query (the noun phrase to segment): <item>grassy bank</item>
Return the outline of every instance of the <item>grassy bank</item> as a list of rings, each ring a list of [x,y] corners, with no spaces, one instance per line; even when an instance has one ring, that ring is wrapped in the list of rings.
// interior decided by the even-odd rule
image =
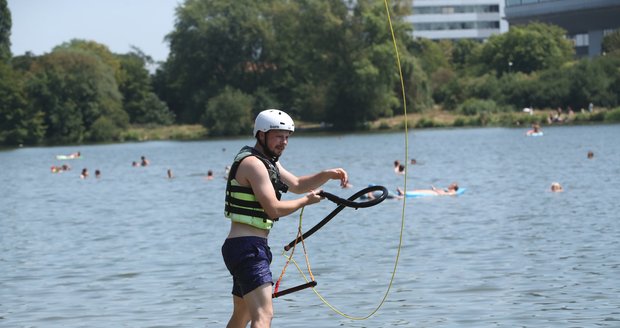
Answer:
[[[465,115],[444,111],[437,108],[423,113],[412,113],[407,115],[407,127],[412,128],[461,127],[476,127],[493,126],[510,127],[529,126],[534,123],[538,123],[542,125],[556,125],[560,123],[549,123],[548,120],[556,114],[556,110],[535,110],[532,114],[524,112],[498,113],[483,113],[476,115]],[[208,130],[200,125],[174,125],[170,126],[133,126],[122,134],[122,141],[173,140],[200,140],[208,138]],[[581,112],[570,115],[564,112],[562,125],[588,124],[595,123],[620,123],[620,107],[612,110],[599,109],[592,112]],[[371,131],[389,131],[402,130],[404,126],[404,115],[390,117],[367,123],[366,130]],[[297,122],[297,129],[309,133],[316,131],[323,131],[319,124],[308,122]]]
[[[123,133],[121,137],[122,141],[141,141],[164,140],[199,140],[207,138],[207,129],[201,125],[196,124],[194,125],[182,125],[160,126],[133,126]]]
[[[486,126],[503,127],[510,127],[529,126],[535,123],[543,125],[569,125],[599,123],[620,123],[620,107],[612,110],[601,109],[591,112],[582,112],[570,114],[564,112],[561,116],[561,122],[554,122],[553,118],[558,113],[554,110],[536,110],[532,113],[522,112],[496,113],[483,113],[476,115],[463,115],[452,112],[448,112],[437,109],[422,113],[413,113],[407,115],[407,126],[411,128],[458,127],[482,127]],[[368,128],[371,130],[391,130],[402,129],[404,126],[404,115],[394,117],[381,119],[369,124]]]

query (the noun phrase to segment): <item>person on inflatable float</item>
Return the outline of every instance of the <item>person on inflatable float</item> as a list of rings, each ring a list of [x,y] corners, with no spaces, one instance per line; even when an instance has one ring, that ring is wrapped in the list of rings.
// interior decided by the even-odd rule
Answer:
[[[342,168],[327,169],[314,174],[299,177],[286,170],[278,161],[287,146],[289,137],[294,131],[294,122],[286,112],[275,109],[261,111],[256,118],[253,133],[256,140],[254,147],[244,146],[236,156],[231,166],[227,181],[225,205],[225,216],[231,220],[230,231],[222,247],[222,253],[225,264],[233,278],[233,312],[227,327],[245,327],[251,322],[251,327],[270,327],[273,315],[272,292],[273,279],[270,269],[272,254],[268,245],[268,234],[274,223],[280,218],[288,215],[307,205],[318,203],[322,199],[316,189],[331,179],[340,180],[341,187],[347,186],[348,173]],[[289,200],[282,200],[280,195],[288,191],[305,196]]]

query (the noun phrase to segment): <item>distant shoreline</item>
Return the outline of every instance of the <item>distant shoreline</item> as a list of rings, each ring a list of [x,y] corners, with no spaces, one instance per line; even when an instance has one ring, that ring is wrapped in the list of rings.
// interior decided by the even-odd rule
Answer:
[[[532,114],[525,112],[493,113],[486,113],[469,116],[436,109],[428,112],[407,114],[407,126],[411,129],[466,127],[524,127],[529,128],[531,124],[538,123],[543,127],[549,126],[620,123],[620,108],[612,110],[600,109],[592,112],[576,113],[570,116],[566,115],[566,119],[561,123],[548,124],[547,120],[549,115],[555,111],[549,109],[543,110],[535,110]],[[208,130],[203,126],[197,124],[193,125],[181,125],[140,127],[134,126],[123,133],[123,141],[182,140],[197,140],[239,138],[244,136],[214,137],[208,136]],[[390,118],[383,118],[375,121],[369,122],[361,129],[349,131],[335,131],[320,123],[302,122],[297,122],[297,131],[304,134],[327,133],[337,133],[393,131],[400,131],[404,129],[405,115],[400,115]]]
[[[543,127],[558,126],[613,124],[620,123],[620,108],[610,109],[598,109],[591,112],[579,112],[567,117],[565,122],[548,124],[548,116],[556,111],[550,109],[536,110],[531,114],[527,112],[484,113],[476,115],[466,115],[435,109],[421,113],[407,113],[407,128],[412,129],[443,128],[476,127],[493,127],[530,128],[532,124],[537,123]],[[231,139],[250,137],[250,133],[246,136],[237,136],[215,137],[208,135],[208,129],[199,124],[157,126],[149,125],[143,126],[133,125],[121,134],[121,140],[113,143],[155,141],[193,141]],[[297,132],[304,135],[323,134],[333,134],[375,132],[398,132],[404,129],[405,115],[399,115],[389,118],[383,118],[367,123],[363,128],[347,131],[336,131],[320,123],[297,121]],[[58,144],[44,143],[36,146],[68,146],[76,144]],[[0,150],[8,150],[21,147],[7,147],[1,146]],[[80,143],[84,144],[97,144],[95,143]]]

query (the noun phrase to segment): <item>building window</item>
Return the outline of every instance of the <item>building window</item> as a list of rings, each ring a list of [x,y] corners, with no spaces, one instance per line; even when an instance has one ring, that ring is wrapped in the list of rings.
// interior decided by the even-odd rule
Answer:
[[[526,5],[536,3],[546,2],[553,1],[558,1],[556,0],[506,0],[506,6],[509,7],[515,6]]]
[[[569,36],[569,40],[570,38],[573,42],[575,47],[586,46],[590,45],[589,44],[589,38],[588,34],[576,34],[578,35]]]
[[[464,5],[462,6],[430,6],[412,7],[413,13],[415,15],[449,14],[472,13],[499,13],[499,5]]]
[[[440,22],[418,23],[413,23],[414,31],[429,31],[452,30],[460,30],[483,29],[499,29],[500,25],[500,21],[470,21],[466,22]]]

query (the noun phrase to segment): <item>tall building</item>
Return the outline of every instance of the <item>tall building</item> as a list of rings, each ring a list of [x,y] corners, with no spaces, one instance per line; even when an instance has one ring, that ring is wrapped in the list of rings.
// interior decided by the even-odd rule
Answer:
[[[405,19],[413,25],[413,36],[426,38],[435,40],[446,39],[456,40],[461,39],[470,39],[485,40],[492,35],[508,31],[507,21],[503,20],[504,12],[504,0],[412,0],[412,15]]]
[[[601,55],[601,46],[604,35],[620,27],[620,0],[506,0],[506,18],[511,26],[536,22],[548,23],[562,27],[566,30],[569,38],[573,39],[577,56],[594,56]]]

